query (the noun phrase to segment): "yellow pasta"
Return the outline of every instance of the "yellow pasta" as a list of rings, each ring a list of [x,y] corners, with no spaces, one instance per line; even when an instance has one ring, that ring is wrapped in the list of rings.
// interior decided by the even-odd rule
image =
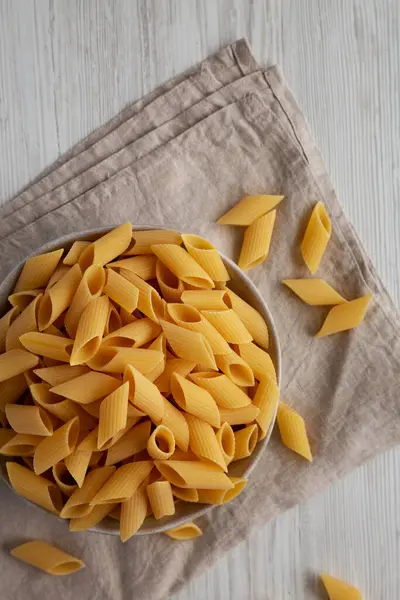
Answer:
[[[77,447],[71,454],[64,459],[65,465],[71,475],[76,482],[79,487],[82,487],[89,465],[90,460],[92,452],[87,450],[81,450]]]
[[[234,310],[230,309],[223,311],[202,311],[203,316],[212,324],[227,342],[234,344],[247,343],[252,341],[252,336]],[[228,354],[228,352],[224,352],[224,354]]]
[[[74,341],[70,339],[43,333],[35,332],[30,332],[21,336],[20,341],[26,349],[35,354],[62,362],[69,362]]]
[[[290,289],[305,303],[313,306],[338,305],[348,302],[326,282],[322,279],[313,278],[315,279],[290,279],[284,280],[281,282]]]
[[[175,450],[175,439],[171,430],[163,424],[157,426],[149,438],[147,444],[147,450],[150,457],[154,459],[165,460],[171,457]]]
[[[29,434],[25,434],[17,433],[8,441],[0,448],[0,453],[6,456],[28,457],[33,456],[37,447],[44,438],[41,436]]]
[[[115,270],[124,269],[133,272],[142,279],[146,281],[156,278],[156,265],[157,259],[152,253],[147,255],[141,255],[123,259],[112,262],[107,265],[110,269],[117,269]]]
[[[171,460],[165,461],[161,460],[154,463],[157,468],[165,479],[169,481],[172,485],[182,488],[211,489],[230,489],[234,487],[232,483],[222,468],[211,462],[193,461],[177,461]]]
[[[172,374],[176,372],[182,376],[182,377],[186,377],[196,366],[194,362],[183,359],[177,358],[171,358],[166,361],[165,367],[161,375],[156,379],[155,384],[160,392],[169,394],[171,390],[171,378]]]
[[[22,395],[26,390],[28,386],[25,378],[23,374],[20,374],[5,381],[0,383],[0,413],[5,411],[5,405],[15,403]]]
[[[355,328],[361,324],[365,316],[366,311],[373,295],[367,295],[334,307],[329,312],[320,330],[317,332],[316,337],[319,338]]]
[[[311,214],[300,248],[305,263],[312,274],[316,273],[325,251],[330,238],[332,229],[330,219],[322,202],[318,202],[315,206]]]
[[[134,273],[121,268],[120,275],[126,279],[139,290],[137,305],[138,310],[157,323],[164,315],[164,304],[158,292],[149,284]]]
[[[55,481],[57,485],[62,492],[65,496],[70,497],[77,488],[78,487],[65,465],[63,461],[58,463],[52,467],[52,474]]]
[[[198,502],[199,496],[198,491],[195,489],[189,489],[179,488],[175,486],[171,485],[171,489],[174,496],[179,499],[182,500],[189,502]]]
[[[330,600],[362,600],[362,596],[360,591],[355,587],[348,584],[338,579],[333,577],[326,573],[321,573],[321,578],[328,594]]]
[[[238,265],[244,272],[251,269],[265,261],[269,253],[272,235],[276,217],[276,210],[274,210],[258,219],[245,230],[244,235],[243,242],[238,262]]]
[[[121,384],[119,380],[106,374],[89,371],[89,372],[51,388],[51,392],[69,399],[80,404],[88,404],[106,396],[115,391]]]
[[[125,427],[120,430],[107,442],[105,442],[101,448],[101,450],[108,450],[122,438],[123,438],[125,434],[137,424],[140,418],[134,417],[127,417],[126,423]],[[129,407],[128,410],[129,413]]]
[[[87,241],[75,241],[66,255],[63,260],[63,264],[66,265],[72,266],[78,262],[80,257],[82,253],[87,247],[91,245],[91,242]]]
[[[232,427],[228,423],[224,422],[218,430],[215,435],[223,457],[226,465],[228,465],[232,460],[234,456],[235,452],[235,436]]]
[[[35,290],[27,290],[11,294],[8,298],[9,301],[13,307],[18,309],[22,312],[31,302],[36,296],[42,293],[42,289]]]
[[[183,541],[193,539],[203,535],[202,531],[194,522],[189,522],[175,528],[164,531],[164,533],[173,539],[180,541]]]
[[[33,257],[27,259],[14,289],[14,293],[32,290],[45,287],[56,268],[63,254],[63,249],[59,249],[51,252]]]
[[[94,497],[90,503],[93,506],[100,504],[117,503],[124,502],[130,498],[144,480],[150,473],[153,467],[153,461],[141,461],[125,464],[117,469]]]
[[[259,409],[259,413],[256,417],[256,421],[260,429],[259,441],[260,440],[264,439],[268,432],[276,412],[278,404],[280,391],[274,378],[267,376],[261,379],[253,400],[253,405]]]
[[[152,251],[151,247],[155,244],[173,244],[180,245],[182,241],[181,235],[177,232],[172,230],[145,230],[141,231],[133,231],[132,237],[133,243],[131,247],[125,254],[128,255],[137,255],[150,254]]]
[[[207,273],[182,247],[171,244],[152,245],[152,250],[161,262],[177,277],[184,282],[199,288],[211,289],[215,287],[212,279]]]
[[[69,530],[73,532],[76,531],[85,531],[90,529],[94,527],[110,514],[110,512],[117,506],[113,503],[111,504],[104,504],[96,506],[85,516],[80,517],[76,518],[71,518],[69,525]]]
[[[39,304],[43,296],[41,295],[37,295],[28,306],[11,324],[6,334],[5,346],[7,351],[13,349],[24,349],[19,339],[21,335],[34,331],[37,331],[37,319]]]
[[[235,439],[235,452],[234,456],[233,461],[239,460],[247,457],[251,455],[254,450],[258,440],[258,429],[256,424],[247,426],[243,429],[239,430],[234,433]]]
[[[211,368],[217,370],[215,359],[211,347],[209,343],[202,334],[188,330],[169,322],[162,320],[160,323],[167,340],[175,354],[179,357]]]
[[[40,436],[49,436],[53,434],[53,423],[45,411],[41,408],[37,406],[28,406],[13,404],[8,404],[5,408],[7,419],[13,430],[18,433],[35,435]]]
[[[104,288],[106,278],[104,270],[100,265],[91,265],[84,273],[65,316],[64,325],[69,336],[75,338],[80,318],[85,309],[92,300],[99,298]]]
[[[196,456],[203,460],[210,461],[218,465],[225,471],[227,471],[226,462],[223,455],[215,433],[212,426],[191,414],[187,414],[185,417],[187,421],[189,429],[189,442],[190,448]]]
[[[235,225],[248,226],[261,217],[273,209],[283,200],[284,196],[278,195],[253,195],[249,196],[246,196],[231,209],[216,221],[221,225]]]
[[[165,398],[163,398],[164,408],[163,418],[161,423],[167,427],[168,429],[172,431],[176,445],[183,451],[187,452],[189,445],[189,431],[187,422],[182,412],[179,410]]]
[[[279,402],[277,414],[277,421],[282,441],[285,446],[312,462],[312,456],[306,430],[304,419],[295,411],[284,403]]]
[[[4,316],[0,318],[0,354],[5,352],[6,348],[6,336],[9,329],[16,318],[18,317],[20,310],[18,307],[15,306],[9,310]]]
[[[134,322],[142,317],[141,316],[138,310],[134,311],[134,313],[130,313],[121,307],[120,308],[119,317],[121,322],[120,326],[114,329],[118,329],[124,326]]]
[[[45,293],[46,292],[66,275],[70,269],[70,267],[66,265],[60,264],[59,264],[49,280],[45,289]]]
[[[255,343],[262,347],[264,349],[268,349],[269,343],[269,336],[267,324],[259,312],[232,291],[226,288],[226,293],[224,299],[227,307],[232,308],[250,333]]]
[[[125,223],[112,230],[95,241],[82,252],[79,258],[79,264],[83,271],[93,264],[98,264],[103,266],[124,252],[128,248],[132,238],[132,227],[131,223]]]
[[[200,372],[191,375],[190,379],[199,386],[208,391],[214,399],[216,403],[219,407],[230,409],[238,408],[246,406],[251,403],[251,399],[225,375],[220,373],[206,372]]]
[[[71,366],[78,365],[90,361],[96,354],[100,347],[108,315],[109,300],[106,296],[102,296],[91,301],[84,310],[79,321],[70,361]]]
[[[149,485],[148,485],[146,489],[151,508],[153,512],[155,519],[160,519],[165,516],[175,515],[175,505],[170,482],[168,481],[157,481]]]
[[[78,417],[74,417],[54,432],[52,436],[43,438],[36,448],[34,458],[34,471],[38,476],[54,465],[69,456],[74,450],[77,444],[79,432],[79,421]]]
[[[78,416],[80,421],[80,425],[83,429],[93,427],[93,418],[91,417],[82,410],[80,406],[68,399],[64,399],[51,392],[48,385],[40,383],[41,384],[32,384],[30,387],[30,391],[35,402],[49,413],[55,416],[59,419],[65,422],[70,420]]]
[[[89,372],[89,368],[83,365],[71,366],[68,364],[57,365],[57,366],[35,369],[34,372],[39,378],[52,386],[57,386]]]
[[[132,497],[121,504],[120,527],[120,537],[122,542],[125,542],[133,536],[140,528],[146,518],[148,506],[148,501],[145,484],[142,484],[134,493]]]
[[[186,329],[202,334],[209,344],[213,353],[216,355],[221,354],[229,354],[231,350],[229,345],[215,327],[195,308],[189,305],[174,303],[167,304],[168,313],[177,325]]]
[[[150,436],[151,426],[151,422],[148,420],[138,424],[131,429],[122,437],[108,449],[105,464],[107,465],[114,465],[119,462],[123,461],[137,454],[146,449],[148,440]]]
[[[129,384],[128,381],[119,387],[103,400],[100,407],[99,427],[98,434],[97,447],[100,451],[108,441],[126,426],[127,420]]]
[[[138,306],[139,292],[138,288],[124,277],[121,276],[112,269],[107,269],[107,281],[104,289],[104,293],[117,304],[129,312],[133,312]]]
[[[123,321],[121,316],[118,312],[114,304],[111,301],[109,304],[109,308],[106,325],[104,331],[104,337],[115,331],[121,328],[123,324]],[[125,309],[120,309],[123,310]]]
[[[171,378],[171,389],[175,402],[185,411],[203,420],[216,428],[220,426],[220,417],[217,405],[215,401],[209,392],[184,378],[175,372]]]
[[[62,508],[62,498],[61,493],[57,486],[46,478],[37,475],[25,467],[13,462],[7,462],[6,466],[9,479],[12,486],[16,493],[25,498],[33,503],[38,505],[53,513],[58,514]]]
[[[132,347],[135,348],[143,346],[156,338],[161,333],[161,326],[148,318],[142,318],[122,327],[106,336],[103,341],[102,346]]]
[[[248,480],[244,478],[232,477],[230,479],[233,488],[226,490],[222,490],[208,489],[198,490],[199,498],[199,503],[210,504],[216,504],[220,505],[225,504],[231,501],[237,497],[243,490],[246,487]]]
[[[93,507],[90,506],[90,503],[96,495],[115,472],[116,468],[113,466],[106,466],[92,470],[85,478],[82,487],[75,490],[62,509],[60,515],[61,518],[78,518],[86,516],[92,511]]]
[[[181,301],[185,304],[192,306],[200,310],[225,310],[228,308],[224,300],[225,290],[185,290],[181,296]]]
[[[68,270],[66,274],[45,293],[40,303],[38,314],[38,327],[41,332],[47,328],[64,312],[71,303],[82,277],[82,274],[79,265],[76,264]]]
[[[157,260],[156,267],[156,278],[163,298],[168,302],[179,302],[182,294],[185,290],[183,281],[174,274],[159,260]]]
[[[232,350],[229,354],[216,356],[216,362],[219,369],[233,381],[237,386],[246,387],[254,385],[254,375],[251,369],[241,357]]]
[[[13,349],[0,355],[0,382],[10,379],[26,371],[35,367],[39,361],[38,357],[25,350]],[[25,334],[29,336],[33,334]]]
[[[198,235],[182,234],[182,239],[187,251],[211,278],[215,282],[222,282],[230,280],[229,274],[224,264],[218,251],[213,244]]]
[[[260,411],[258,407],[253,404],[246,405],[248,406],[235,409],[219,409],[221,423],[225,422],[232,426],[236,425],[240,425],[252,423],[258,416]]]
[[[128,364],[124,372],[124,382],[129,382],[129,399],[131,403],[141,411],[148,415],[154,423],[159,424],[163,418],[164,408],[163,397],[156,386],[131,365]]]
[[[256,379],[260,380],[267,375],[276,380],[276,374],[274,365],[270,355],[255,344],[251,342],[246,344],[238,344],[236,351],[252,370]]]
[[[85,567],[85,564],[79,559],[65,552],[54,546],[42,541],[35,540],[23,544],[14,548],[9,552],[12,556],[49,574],[58,576],[69,575],[78,571]]]
[[[164,354],[158,351],[139,348],[123,348],[104,347],[99,350],[95,357],[88,362],[88,366],[92,369],[102,372],[109,373],[123,373],[127,365],[134,365],[137,370],[146,375],[154,370],[158,366],[160,362],[164,363]]]

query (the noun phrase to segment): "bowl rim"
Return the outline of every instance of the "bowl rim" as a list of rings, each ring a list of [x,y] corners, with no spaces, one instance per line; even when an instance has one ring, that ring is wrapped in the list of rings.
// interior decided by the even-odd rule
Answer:
[[[248,289],[251,296],[255,298],[265,314],[270,338],[274,353],[274,364],[276,371],[278,386],[281,382],[282,362],[280,345],[275,322],[268,306],[257,287],[248,276],[238,266],[234,261],[218,250],[221,257],[229,272],[233,272],[236,278]],[[96,239],[118,226],[118,224],[104,226],[67,234],[47,242],[29,254],[12,269],[0,284],[0,297],[7,289],[9,294],[13,283],[28,258],[58,249],[74,242],[89,238]],[[178,527],[201,517],[219,505],[192,504],[198,509],[192,511],[189,515],[178,517],[166,517],[162,519],[155,525],[151,525],[144,529],[140,528],[135,535],[150,535],[163,532],[170,529]],[[242,476],[248,478],[254,470],[267,446],[275,423],[279,400],[277,399],[273,417],[266,435],[256,446],[256,451],[251,455],[253,459],[248,466]],[[4,465],[4,459],[0,458],[0,479],[18,496],[33,506],[47,512],[45,509],[18,495],[12,487],[8,479]],[[107,527],[103,525],[98,525],[87,531],[112,535],[119,535],[119,527]],[[174,230],[180,232],[180,227],[176,228],[152,224],[154,225],[139,225],[133,229],[137,231],[156,230]],[[106,519],[106,521],[118,522],[111,519]],[[2,306],[0,304],[0,316]]]

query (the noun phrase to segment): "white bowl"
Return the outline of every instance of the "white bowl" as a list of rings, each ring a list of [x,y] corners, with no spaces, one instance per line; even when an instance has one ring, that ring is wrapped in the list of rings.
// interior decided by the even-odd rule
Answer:
[[[280,348],[276,328],[271,314],[262,296],[252,282],[233,261],[221,254],[222,259],[231,277],[229,287],[260,312],[268,325],[270,337],[269,352],[274,363],[279,384],[281,377],[281,363]],[[158,533],[196,519],[216,506],[188,503],[178,503],[175,515],[157,520],[152,517],[146,519],[137,535]],[[277,406],[268,432],[265,438],[257,444],[255,449],[251,456],[231,464],[229,468],[229,475],[239,477],[248,477],[256,465],[267,445],[274,425]],[[35,255],[61,248],[69,248],[75,240],[94,240],[113,228],[105,227],[67,235],[46,244],[31,255]],[[25,261],[23,261],[13,269],[0,285],[0,316],[5,312],[8,297],[12,292]],[[91,530],[95,532],[119,535],[119,523],[113,519],[109,518]],[[6,458],[0,455],[0,476],[10,488],[5,466]],[[137,230],[163,229],[159,226],[136,227]],[[31,503],[19,496],[25,502]]]

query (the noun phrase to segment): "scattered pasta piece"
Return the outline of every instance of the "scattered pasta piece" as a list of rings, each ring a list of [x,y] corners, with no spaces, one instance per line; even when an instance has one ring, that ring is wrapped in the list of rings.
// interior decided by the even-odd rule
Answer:
[[[250,196],[246,196],[231,209],[216,221],[221,225],[237,225],[248,226],[258,219],[273,209],[283,200],[284,196],[276,195],[254,195]]]
[[[347,301],[326,282],[322,279],[288,279],[281,282],[290,289],[304,302],[313,306],[336,305],[347,303]]]
[[[277,421],[282,441],[285,446],[312,462],[312,456],[305,425],[303,418],[295,411],[284,403],[279,402],[277,414]]]
[[[265,261],[269,252],[272,236],[273,229],[276,217],[276,210],[274,210],[259,218],[246,229],[244,235],[243,242],[238,263],[238,265],[244,272],[251,269]]]
[[[310,217],[301,245],[301,251],[304,261],[312,274],[316,273],[325,251],[330,238],[332,229],[329,217],[322,202],[318,202],[315,206]]]
[[[83,561],[65,552],[54,546],[42,541],[35,540],[30,542],[25,543],[11,550],[11,555],[16,558],[45,572],[51,575],[55,575],[59,576],[72,574],[85,567]]]
[[[330,600],[362,600],[362,596],[360,591],[356,588],[342,581],[331,576],[326,573],[322,573],[321,578],[329,596]]]
[[[367,295],[334,307],[329,312],[320,330],[317,332],[316,337],[320,338],[340,332],[352,329],[360,325],[364,318],[368,306],[372,298],[372,295]]]
[[[189,522],[182,525],[172,529],[165,531],[164,533],[173,539],[180,541],[190,540],[203,535],[203,531],[193,522]]]

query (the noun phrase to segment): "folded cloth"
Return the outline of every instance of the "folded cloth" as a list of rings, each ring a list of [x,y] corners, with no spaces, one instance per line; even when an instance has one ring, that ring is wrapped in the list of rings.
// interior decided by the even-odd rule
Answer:
[[[160,600],[175,592],[250,533],[251,529],[307,498],[372,457],[400,442],[400,319],[352,227],[345,218],[301,112],[278,68],[258,72],[246,42],[240,42],[241,64],[251,65],[249,72],[242,72],[243,80],[221,76],[232,67],[222,63],[218,80],[221,85],[174,117],[169,125],[161,116],[152,129],[127,142],[134,145],[132,161],[93,188],[53,206],[44,186],[32,198],[22,220],[0,243],[1,277],[20,259],[54,237],[79,230],[131,220],[136,225],[157,224],[200,233],[215,243],[225,253],[236,259],[243,231],[239,228],[217,226],[214,221],[246,193],[281,193],[286,196],[279,208],[268,261],[249,273],[269,304],[277,324],[283,359],[282,399],[292,404],[306,420],[315,461],[310,465],[281,445],[275,433],[243,493],[230,504],[213,509],[202,521],[204,536],[181,544],[163,535],[134,537],[123,546],[118,538],[91,533],[69,533],[64,523],[17,498],[4,486],[0,487],[0,528],[3,540],[1,600],[50,597],[78,598],[85,600],[138,598]],[[299,253],[299,239],[312,206],[322,199],[331,217],[334,232],[318,273],[348,299],[372,292],[374,299],[363,324],[356,330],[321,339],[314,338],[327,309],[312,308],[300,302],[281,285],[282,278],[308,276]],[[89,567],[68,579],[68,584],[32,570],[27,591],[25,567],[7,555],[6,548],[36,537],[47,540],[82,558]],[[98,144],[112,132],[109,125],[104,136],[98,131],[93,139]],[[63,187],[71,179],[85,173],[72,172],[70,177],[65,171]],[[94,142],[80,145],[75,154],[85,152]],[[114,151],[105,149],[100,160],[108,160]],[[232,57],[232,48],[220,54]]]

